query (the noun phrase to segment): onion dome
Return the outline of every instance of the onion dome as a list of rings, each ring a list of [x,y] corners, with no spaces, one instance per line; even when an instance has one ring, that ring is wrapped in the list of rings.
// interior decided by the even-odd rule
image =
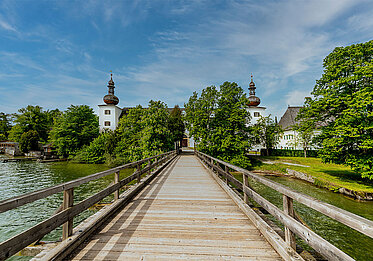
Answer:
[[[103,100],[106,104],[110,104],[117,105],[119,103],[119,99],[114,94],[114,87],[115,89],[113,78],[112,80],[112,75],[111,73],[111,78],[108,83],[108,94],[104,96]]]
[[[259,98],[255,96],[255,88],[256,90],[255,83],[253,81],[253,77],[251,74],[251,81],[249,85],[249,91],[248,104],[246,105],[251,106],[258,106],[260,104],[260,100]]]

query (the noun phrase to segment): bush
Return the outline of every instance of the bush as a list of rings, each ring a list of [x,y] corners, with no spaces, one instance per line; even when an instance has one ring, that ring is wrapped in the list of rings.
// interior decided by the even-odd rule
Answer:
[[[38,144],[39,136],[37,132],[33,130],[30,130],[30,131],[23,133],[20,138],[19,143],[19,147],[22,152],[26,153],[31,150],[38,150],[39,148]]]

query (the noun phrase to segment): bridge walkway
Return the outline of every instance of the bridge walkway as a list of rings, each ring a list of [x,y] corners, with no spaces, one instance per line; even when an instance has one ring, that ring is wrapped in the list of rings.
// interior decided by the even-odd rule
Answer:
[[[253,224],[240,210],[231,199],[220,187],[194,155],[182,155],[168,167],[145,188],[132,202],[119,212],[114,218],[103,225],[98,232],[76,250],[68,260],[214,260],[282,260]]]

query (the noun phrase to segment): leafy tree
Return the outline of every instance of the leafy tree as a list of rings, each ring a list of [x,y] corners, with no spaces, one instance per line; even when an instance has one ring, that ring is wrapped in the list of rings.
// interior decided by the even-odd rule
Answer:
[[[264,117],[261,116],[257,122],[253,127],[253,135],[255,143],[258,143],[265,147],[266,149],[267,156],[269,156],[269,150],[272,149],[278,144],[279,140],[279,136],[282,132],[281,128],[278,123],[276,123],[272,118],[271,120],[270,116]]]
[[[39,148],[38,144],[39,138],[39,136],[37,132],[33,130],[29,130],[21,135],[19,142],[19,147],[22,152],[26,153],[30,151],[31,150],[38,150]]]
[[[11,128],[9,117],[8,115],[3,112],[0,112],[0,140],[6,140],[8,136],[8,134]]]
[[[157,101],[150,101],[148,108],[144,109],[140,105],[135,108],[130,109],[127,115],[124,116],[120,119],[116,134],[118,142],[115,151],[116,156],[124,159],[125,162],[130,162],[165,152],[173,149],[173,138],[172,133],[169,128],[170,116],[168,112],[167,107],[163,102]]]
[[[313,91],[314,99],[308,99],[305,106],[304,113],[315,121],[327,123],[322,129],[319,139],[322,149],[318,152],[324,162],[331,162],[348,165],[365,177],[373,179],[373,75],[373,40],[365,43],[353,45],[345,47],[338,47],[325,58],[323,64],[324,72],[321,78],[317,81]]]
[[[105,163],[107,154],[109,154],[108,149],[111,149],[109,144],[107,143],[111,142],[110,138],[113,136],[113,132],[109,131],[106,132],[102,133],[96,138],[88,145],[82,146],[84,147],[80,150],[79,150],[77,154],[74,158],[74,160],[79,162],[86,163],[95,163],[93,164],[101,163]]]
[[[51,130],[50,136],[51,140],[56,148],[58,154],[65,157],[69,155],[73,155],[81,148],[85,145],[88,145],[95,138],[99,135],[98,120],[97,116],[94,113],[93,109],[86,105],[78,105],[80,106],[71,105],[61,116],[55,119],[52,131]]]
[[[9,136],[10,140],[19,141],[23,133],[33,130],[37,132],[39,137],[43,141],[47,141],[48,137],[48,134],[50,130],[50,125],[48,122],[48,117],[47,115],[40,106],[35,106],[29,105],[26,107],[18,110],[19,114],[15,114],[15,124],[10,131]]]
[[[185,132],[185,126],[182,118],[182,114],[181,110],[178,105],[176,105],[171,112],[169,118],[169,126],[168,128],[170,129],[172,137],[172,140],[175,142],[180,141],[181,144],[181,142],[183,138],[183,136]]]
[[[305,159],[307,156],[307,151],[310,147],[314,138],[315,138],[314,131],[316,129],[316,125],[314,121],[312,119],[308,118],[307,120],[304,115],[303,118],[300,118],[301,114],[297,115],[298,123],[293,126],[293,130],[295,130],[297,134],[295,138],[296,138],[297,142],[300,144],[303,149]]]
[[[118,126],[116,130],[116,134],[118,138],[118,142],[115,151],[115,155],[122,158],[127,162],[130,162],[142,159],[142,152],[140,146],[140,140],[142,135],[142,131],[144,126],[143,121],[144,116],[145,118],[145,110],[140,104],[138,106],[129,110],[127,115],[123,116],[119,121]]]
[[[224,82],[218,91],[214,86],[207,87],[203,90],[200,97],[195,92],[190,98],[187,104],[185,104],[186,112],[186,117],[187,127],[191,134],[196,140],[198,149],[210,155],[243,167],[249,167],[250,163],[245,155],[249,147],[248,139],[249,135],[249,128],[247,127],[250,119],[250,116],[246,109],[247,98],[242,88],[235,83]]]

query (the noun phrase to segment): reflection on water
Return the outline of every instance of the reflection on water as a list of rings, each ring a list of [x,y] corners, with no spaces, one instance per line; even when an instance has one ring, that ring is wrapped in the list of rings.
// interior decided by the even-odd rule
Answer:
[[[296,211],[311,228],[315,232],[357,260],[373,260],[373,239],[370,238],[332,219],[316,211],[294,201]],[[317,187],[304,181],[285,177],[277,177],[271,176],[270,179],[276,182],[280,183],[293,189],[333,205],[371,220],[373,220],[373,202],[359,202],[338,193],[335,193],[325,189]],[[275,191],[259,183],[250,181],[255,190],[282,210],[282,195]]]

